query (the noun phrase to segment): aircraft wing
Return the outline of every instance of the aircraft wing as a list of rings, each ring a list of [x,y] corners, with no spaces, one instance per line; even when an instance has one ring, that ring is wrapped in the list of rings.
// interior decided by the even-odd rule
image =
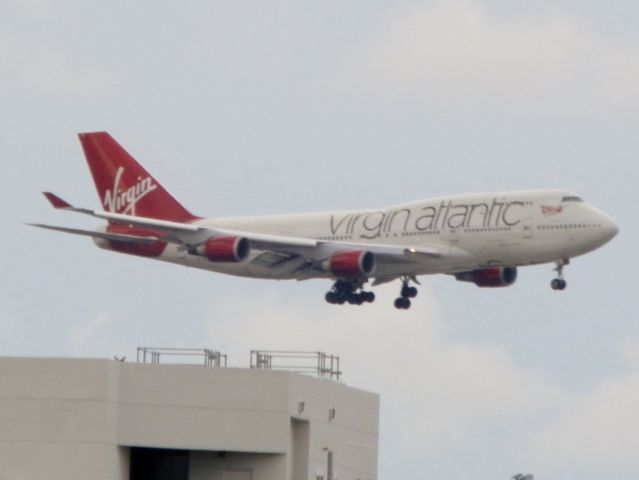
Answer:
[[[114,223],[150,229],[167,234],[159,238],[105,233],[42,225],[33,225],[43,228],[117,241],[147,243],[160,240],[189,247],[197,246],[212,237],[235,236],[246,238],[253,249],[276,255],[269,262],[280,265],[293,260],[306,268],[319,267],[319,262],[328,258],[334,253],[357,250],[369,251],[375,255],[378,265],[400,266],[426,262],[449,255],[449,248],[436,245],[428,246],[420,245],[410,246],[317,240],[308,238],[258,233],[240,230],[211,228],[195,224],[175,222],[151,218],[74,207],[53,193],[45,192],[44,195],[55,208],[85,214]]]
[[[107,220],[113,223],[133,225],[136,226],[150,228],[154,230],[166,230],[175,233],[176,231],[183,232],[196,232],[201,230],[201,227],[186,223],[175,222],[145,217],[134,216],[109,212],[92,210],[88,209],[75,207],[51,192],[44,192],[45,197],[47,198],[54,208],[83,214]]]
[[[65,227],[53,226],[49,225],[28,223],[27,225],[45,229],[78,235],[104,239],[106,240],[137,244],[152,244],[158,241],[168,241],[162,238],[147,236],[141,236],[122,234],[116,234],[89,230],[85,230]]]
[[[45,196],[55,208],[83,214],[106,220],[112,223],[128,225],[160,231],[164,231],[184,240],[185,245],[191,241],[197,242],[197,237],[226,236],[243,236],[250,240],[253,246],[257,248],[264,246],[277,244],[283,247],[317,247],[317,240],[265,234],[251,233],[249,238],[247,232],[222,229],[214,229],[193,224],[168,221],[164,220],[123,214],[79,208],[73,206],[53,193],[44,192]],[[204,235],[195,235],[199,233]]]

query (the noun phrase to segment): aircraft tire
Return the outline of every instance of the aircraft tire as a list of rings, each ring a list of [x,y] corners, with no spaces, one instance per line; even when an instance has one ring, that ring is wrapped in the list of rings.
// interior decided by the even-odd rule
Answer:
[[[410,308],[411,304],[410,300],[408,298],[404,297],[399,297],[395,300],[394,304],[395,308],[400,309],[406,309]]]

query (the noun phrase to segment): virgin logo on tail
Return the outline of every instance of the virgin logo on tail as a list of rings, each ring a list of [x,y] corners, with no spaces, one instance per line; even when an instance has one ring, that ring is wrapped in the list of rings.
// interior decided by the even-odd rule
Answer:
[[[124,191],[120,189],[121,180],[125,170],[124,167],[118,167],[114,180],[113,189],[105,192],[103,203],[104,206],[109,212],[135,215],[135,209],[137,202],[153,191],[157,188],[150,176],[143,179],[139,177],[137,182],[132,186]]]

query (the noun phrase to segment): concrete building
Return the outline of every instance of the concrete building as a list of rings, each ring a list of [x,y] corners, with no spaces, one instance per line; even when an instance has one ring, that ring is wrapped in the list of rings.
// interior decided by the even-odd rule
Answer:
[[[336,381],[285,371],[180,365],[132,363],[96,359],[0,358],[0,479],[95,480],[305,480],[328,479],[328,457],[332,456],[333,477],[342,480],[371,480],[377,477],[377,456],[379,400],[377,395],[349,387]]]

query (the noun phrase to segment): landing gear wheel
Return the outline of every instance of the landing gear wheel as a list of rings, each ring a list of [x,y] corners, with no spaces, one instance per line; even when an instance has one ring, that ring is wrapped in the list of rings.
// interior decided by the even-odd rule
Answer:
[[[551,280],[551,288],[554,290],[560,290],[560,291],[565,289],[567,285],[567,283],[564,279],[558,278]]]
[[[350,295],[347,299],[348,303],[354,305],[362,305],[364,302],[364,297],[362,293],[355,293]]]
[[[325,300],[329,303],[342,305],[347,302],[352,305],[361,305],[364,303],[372,303],[375,299],[375,295],[373,292],[363,291],[363,285],[366,280],[354,279],[355,280],[337,279],[331,289],[325,295]]]
[[[331,290],[325,294],[325,299],[327,303],[332,304],[344,304],[346,300],[345,296],[339,292]]]
[[[413,298],[417,296],[418,292],[417,288],[410,286],[409,282],[412,280],[418,283],[415,277],[403,276],[401,278],[402,282],[402,286],[400,292],[400,296],[395,300],[394,304],[397,309],[406,309],[410,308],[411,304],[410,298]]]
[[[406,284],[405,283],[402,287],[400,295],[403,297],[408,298],[413,298],[417,296],[418,292],[417,288],[416,287],[412,287]]]
[[[355,287],[352,282],[341,280],[337,280],[333,286],[333,290],[340,293],[341,294],[345,295],[353,293],[355,289]]]
[[[554,269],[557,273],[557,277],[551,281],[551,288],[554,290],[563,290],[566,288],[567,284],[563,277],[563,267],[569,264],[569,259],[565,258],[557,261],[556,264],[556,268]]]
[[[395,308],[400,309],[409,309],[411,305],[411,302],[409,298],[403,297],[399,297],[395,300],[394,304]]]

